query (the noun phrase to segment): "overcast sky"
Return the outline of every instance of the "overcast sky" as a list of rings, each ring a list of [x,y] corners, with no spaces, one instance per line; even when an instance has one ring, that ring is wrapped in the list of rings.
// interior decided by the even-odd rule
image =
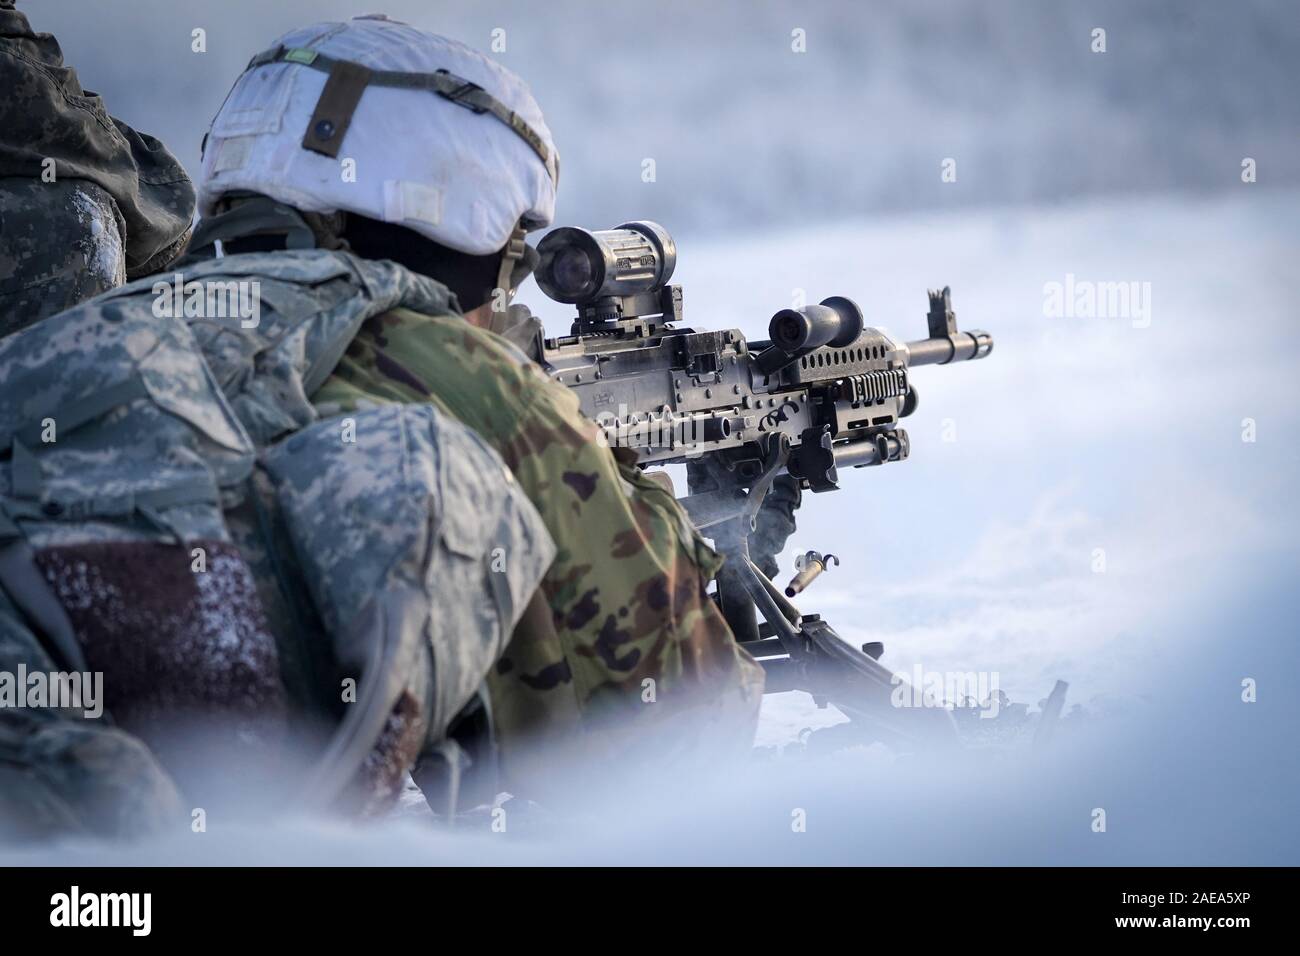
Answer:
[[[535,2],[392,0],[223,0],[218,4],[185,0],[19,0],[36,27],[56,33],[86,86],[103,94],[112,113],[162,138],[193,171],[202,134],[247,59],[293,26],[380,11],[486,50],[499,29],[506,48],[493,56],[529,80],[553,130],[564,162],[558,221],[597,227],[639,217],[659,219],[678,232],[850,218],[866,213],[1119,192],[1229,189],[1238,180],[1242,157],[1256,158],[1262,183],[1300,182],[1300,99],[1300,7],[1289,0],[1097,0],[1043,3],[1038,0],[830,0],[818,3],[668,0],[652,5],[574,0]],[[957,182],[940,183],[940,162],[956,159]],[[206,53],[191,52],[194,29],[205,30]],[[655,159],[656,182],[642,182],[643,160]],[[1105,29],[1105,53],[1091,52],[1097,28]],[[806,53],[791,49],[801,29]]]

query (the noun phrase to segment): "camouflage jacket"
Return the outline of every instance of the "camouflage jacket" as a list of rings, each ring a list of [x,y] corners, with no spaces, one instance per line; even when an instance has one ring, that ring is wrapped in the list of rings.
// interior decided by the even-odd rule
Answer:
[[[80,179],[49,183],[17,177],[0,178],[0,338],[124,284],[126,280],[124,230],[120,212],[112,197],[97,184]]]
[[[653,774],[680,768],[685,761],[709,764],[720,754],[744,753],[752,744],[763,686],[763,669],[738,645],[706,589],[722,560],[697,533],[671,494],[605,445],[569,390],[554,382],[503,338],[453,315],[397,309],[367,321],[312,400],[322,414],[333,414],[377,402],[430,402],[471,427],[497,450],[541,516],[559,550],[541,585],[542,607],[522,621],[487,681],[506,785],[513,793],[546,794],[560,780],[580,789],[585,776]]]
[[[33,32],[25,15],[0,2],[0,170],[0,336],[122,282],[161,269],[185,248],[196,203],[194,189],[182,166],[159,141],[108,115],[99,95],[82,89],[74,69],[64,65],[60,46],[52,35]]]
[[[33,663],[103,674],[106,706],[119,727],[142,738],[191,798],[211,807],[213,776],[194,764],[193,751],[210,755],[220,778],[235,775],[248,790],[258,771],[282,778],[294,755],[284,751],[285,722],[304,714],[338,723],[322,758],[301,769],[303,801],[343,799],[363,811],[384,805],[425,747],[438,745],[451,720],[476,695],[555,552],[547,531],[497,455],[482,439],[429,403],[375,404],[327,419],[306,399],[327,376],[366,318],[402,304],[437,311],[450,307],[446,289],[392,264],[313,250],[225,257],[196,264],[180,274],[132,283],[0,341],[0,478],[0,646]],[[75,762],[92,720],[63,723],[49,714],[50,733],[68,746],[41,754],[8,753],[0,731],[0,762]],[[60,614],[39,613],[41,578]],[[23,558],[36,576],[14,574]]]

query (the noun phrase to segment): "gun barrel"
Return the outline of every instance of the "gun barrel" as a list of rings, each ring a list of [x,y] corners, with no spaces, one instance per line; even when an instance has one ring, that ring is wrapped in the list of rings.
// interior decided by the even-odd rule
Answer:
[[[952,336],[933,337],[906,343],[909,356],[908,366],[936,364],[946,364],[956,361],[979,359],[986,358],[993,348],[993,339],[990,333],[980,330],[955,332]]]

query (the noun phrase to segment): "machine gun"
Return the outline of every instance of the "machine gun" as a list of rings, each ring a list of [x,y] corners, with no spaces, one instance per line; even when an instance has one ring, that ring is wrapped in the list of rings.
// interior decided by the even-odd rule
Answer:
[[[872,738],[905,745],[956,739],[946,709],[891,707],[891,694],[900,680],[878,661],[882,645],[849,646],[818,615],[802,613],[789,599],[809,585],[829,559],[810,551],[785,593],[756,565],[749,542],[766,495],[777,477],[787,474],[813,494],[837,490],[846,470],[902,461],[909,456],[909,440],[899,422],[918,407],[909,372],[917,366],[985,358],[994,345],[988,332],[958,331],[948,288],[929,292],[928,338],[904,343],[864,324],[862,311],[849,299],[837,296],[800,309],[782,309],[771,318],[768,340],[750,342],[737,330],[699,331],[682,327],[682,288],[669,284],[676,262],[676,244],[659,224],[638,220],[604,232],[561,227],[540,242],[537,282],[548,297],[579,309],[570,335],[541,342],[542,364],[557,381],[572,389],[612,446],[633,449],[641,466],[686,463],[690,492],[679,500],[695,524],[727,559],[716,581],[716,598],[737,640],[765,666],[769,691],[807,690],[821,706],[831,701]]]

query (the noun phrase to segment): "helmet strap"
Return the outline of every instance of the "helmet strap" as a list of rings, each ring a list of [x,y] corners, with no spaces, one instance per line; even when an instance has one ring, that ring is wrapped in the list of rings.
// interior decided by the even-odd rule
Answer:
[[[375,70],[355,62],[336,59],[311,48],[289,48],[281,45],[254,55],[245,71],[280,62],[292,63],[329,74],[303,138],[302,147],[332,158],[336,157],[355,110],[367,85],[430,92],[475,114],[492,117],[513,131],[542,162],[553,183],[558,183],[558,157],[541,135],[520,116],[477,84],[442,69],[429,73]]]
[[[309,122],[302,141],[302,147],[332,158],[336,158],[356,108],[371,79],[372,71],[363,65],[350,61],[338,60],[331,64],[328,76]]]
[[[515,273],[520,263],[526,261],[527,246],[525,238],[526,233],[522,225],[517,222],[502,253],[498,274],[496,288],[505,293],[507,301],[501,303],[501,312],[508,305],[508,297],[511,290],[523,279],[522,275],[516,282]],[[499,301],[494,292],[493,300],[494,312]]]

